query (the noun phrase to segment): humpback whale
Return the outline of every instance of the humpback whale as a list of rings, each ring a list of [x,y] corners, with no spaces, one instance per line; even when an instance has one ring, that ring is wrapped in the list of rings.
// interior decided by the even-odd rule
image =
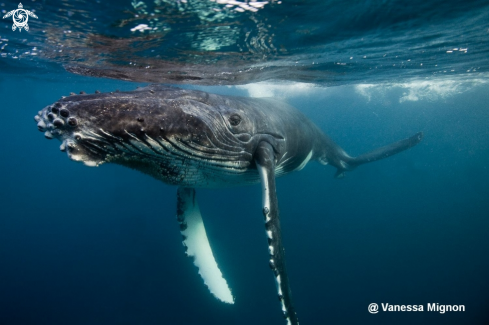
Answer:
[[[345,173],[363,164],[391,156],[416,145],[423,138],[421,132],[410,137],[374,150],[357,157],[351,157],[296,108],[276,100],[226,96],[157,85],[151,85],[133,91],[74,95],[63,98],[41,110],[35,117],[38,129],[49,139],[58,138],[61,142],[60,150],[66,153],[71,160],[83,162],[86,166],[98,166],[104,163],[115,163],[136,169],[168,184],[177,186],[177,217],[186,253],[193,258],[201,276],[212,294],[224,303],[234,303],[234,297],[216,262],[205,230],[196,195],[196,188],[225,187],[261,183],[262,195],[262,210],[268,244],[269,264],[275,278],[281,309],[287,324],[298,324],[298,318],[293,304],[282,241],[275,178],[302,169],[309,162],[315,160],[324,165],[330,165],[336,168],[336,177],[343,177]]]

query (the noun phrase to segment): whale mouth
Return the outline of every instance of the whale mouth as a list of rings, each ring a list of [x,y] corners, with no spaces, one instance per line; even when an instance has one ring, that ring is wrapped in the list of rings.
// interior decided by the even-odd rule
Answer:
[[[95,167],[105,162],[105,157],[81,144],[83,137],[79,119],[68,109],[66,104],[56,102],[55,104],[47,106],[37,114],[34,118],[37,123],[38,130],[44,133],[45,138],[50,140],[55,138],[61,141],[60,150],[66,153],[71,160],[81,162],[88,166]]]

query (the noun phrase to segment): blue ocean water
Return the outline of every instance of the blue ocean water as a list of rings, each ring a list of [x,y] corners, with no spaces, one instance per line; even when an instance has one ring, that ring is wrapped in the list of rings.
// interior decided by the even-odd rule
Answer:
[[[161,80],[216,93],[249,96],[269,96],[281,99],[300,109],[353,156],[421,131],[426,135],[420,145],[388,159],[362,166],[340,180],[333,178],[335,169],[312,162],[303,170],[277,180],[283,234],[294,301],[301,324],[489,324],[489,199],[489,99],[487,71],[487,6],[482,2],[411,2],[409,6],[398,2],[364,2],[347,5],[340,2],[271,2],[257,12],[225,12],[225,3],[188,1],[141,2],[24,2],[25,9],[35,8],[40,20],[29,19],[30,32],[11,32],[11,19],[0,22],[0,94],[2,111],[0,177],[0,324],[284,324],[268,259],[261,209],[260,185],[225,189],[198,189],[199,201],[215,256],[237,300],[233,306],[220,303],[208,292],[191,260],[185,256],[176,219],[176,189],[135,171],[109,164],[94,169],[69,160],[56,140],[47,141],[32,120],[37,111],[71,92],[129,90],[170,73],[180,77]],[[431,303],[465,306],[466,312],[367,312],[369,303],[424,305]],[[65,71],[63,65],[79,73],[123,78],[127,81],[76,75]],[[17,2],[0,3],[0,10],[17,9]],[[211,19],[207,12],[217,8],[227,15]],[[129,32],[141,23],[157,30]],[[278,40],[264,37],[273,31]],[[402,60],[404,67],[390,66]],[[163,35],[155,32],[167,28]]]

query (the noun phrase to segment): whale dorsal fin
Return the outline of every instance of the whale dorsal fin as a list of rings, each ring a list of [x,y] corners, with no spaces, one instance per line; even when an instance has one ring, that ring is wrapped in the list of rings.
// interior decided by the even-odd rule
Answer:
[[[186,255],[194,258],[194,263],[197,267],[202,278],[212,294],[218,299],[226,303],[234,304],[234,299],[226,281],[223,277],[212,252],[207,236],[196,197],[195,189],[179,187],[177,194],[177,219],[180,225],[180,230],[183,237],[183,244],[186,248]]]
[[[284,248],[282,242],[279,215],[278,202],[276,193],[275,176],[275,159],[273,147],[267,142],[262,141],[255,152],[255,160],[260,177],[262,186],[263,210],[264,217],[270,256],[270,266],[274,274],[277,284],[278,294],[282,309],[288,325],[298,325],[298,320],[293,306],[290,287],[286,269]]]

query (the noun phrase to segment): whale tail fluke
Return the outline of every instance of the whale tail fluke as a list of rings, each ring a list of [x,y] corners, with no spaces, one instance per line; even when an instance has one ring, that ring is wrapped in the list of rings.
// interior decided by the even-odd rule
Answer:
[[[337,167],[338,169],[335,175],[335,178],[344,178],[344,172],[347,171],[352,170],[358,166],[363,164],[372,162],[383,159],[408,149],[416,145],[422,140],[423,136],[423,132],[419,132],[414,135],[410,137],[385,146],[381,147],[369,152],[356,157],[349,157],[346,153],[342,152],[341,163]]]

